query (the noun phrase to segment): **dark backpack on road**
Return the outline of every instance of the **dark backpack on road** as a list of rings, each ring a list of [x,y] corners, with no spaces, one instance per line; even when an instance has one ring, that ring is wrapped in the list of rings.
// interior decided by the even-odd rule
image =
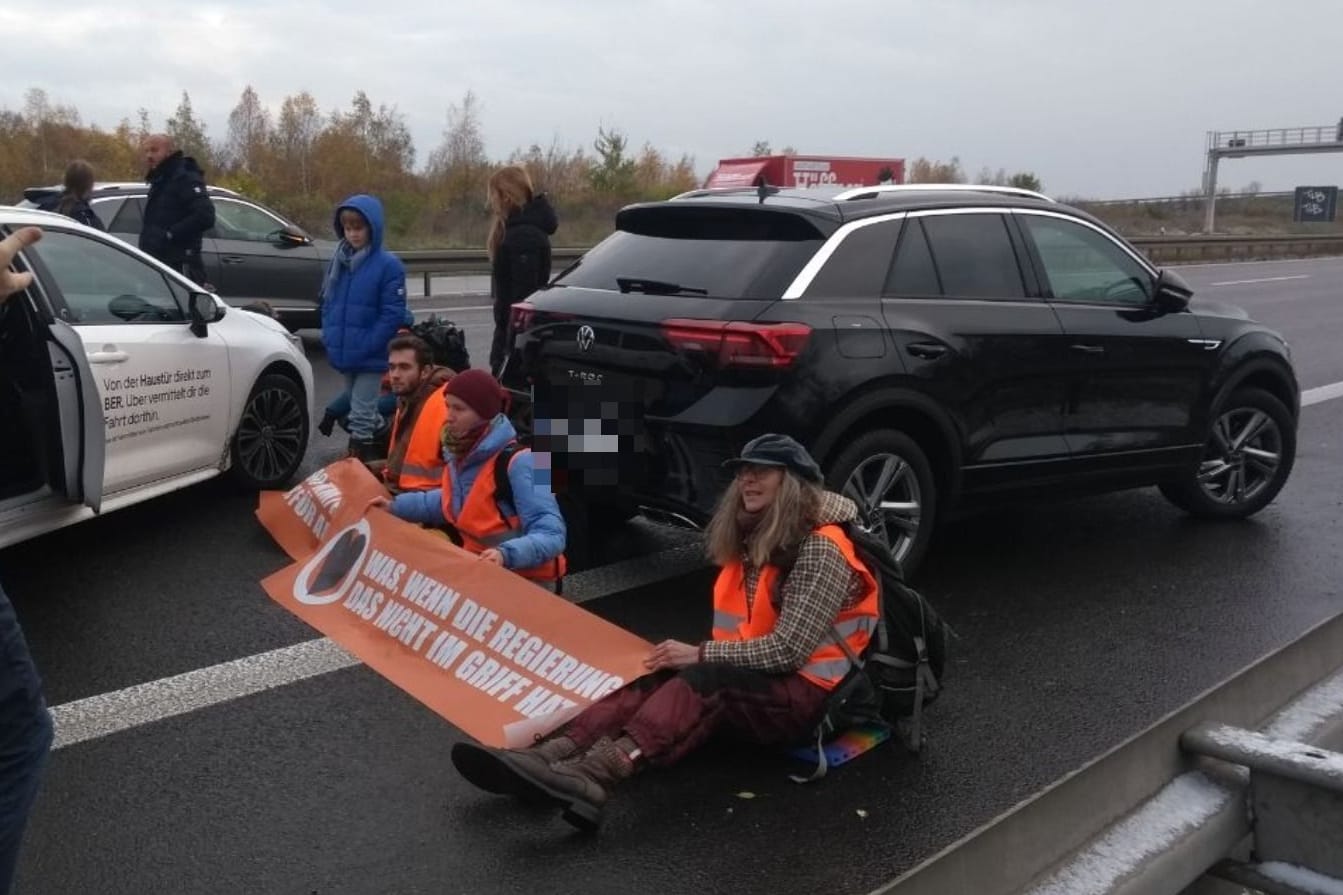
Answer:
[[[416,323],[410,329],[413,334],[425,340],[432,347],[435,364],[445,366],[458,373],[470,368],[470,360],[464,331],[453,322],[440,318],[436,313],[424,320]]]
[[[828,699],[827,708],[814,734],[819,765],[810,778],[793,777],[800,782],[821,777],[826,772],[825,741],[851,728],[874,724],[891,728],[912,752],[919,752],[923,744],[922,712],[941,692],[946,660],[949,629],[924,597],[905,583],[903,572],[885,544],[878,538],[851,522],[841,526],[853,544],[858,558],[867,566],[878,582],[879,617],[877,627],[866,649],[858,656],[848,655],[854,666]],[[846,642],[836,634],[835,642],[849,654]]]

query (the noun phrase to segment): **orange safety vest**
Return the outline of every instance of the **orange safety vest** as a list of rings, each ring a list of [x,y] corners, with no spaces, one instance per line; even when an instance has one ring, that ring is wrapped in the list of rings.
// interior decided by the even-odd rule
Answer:
[[[497,453],[481,463],[475,479],[463,502],[461,517],[454,518],[452,508],[452,470],[450,465],[444,465],[442,480],[442,510],[445,520],[456,529],[461,536],[464,548],[477,554],[523,535],[521,521],[514,506],[512,516],[504,517],[496,501],[495,460]],[[567,570],[567,558],[562,553],[557,557],[539,566],[525,569],[512,569],[515,573],[532,580],[550,582],[563,578]],[[509,459],[509,470],[519,456],[528,449],[523,448]]]
[[[447,420],[447,411],[444,399],[445,384],[427,395],[421,403],[402,462],[398,481],[388,483],[403,491],[431,490],[441,483],[445,466],[442,456],[441,431]],[[393,421],[389,443],[394,447],[397,443],[398,431],[406,413],[399,407]],[[390,477],[391,471],[389,466],[383,473]]]
[[[851,541],[840,526],[831,524],[817,528],[816,532],[832,541],[840,550],[849,566],[862,577],[866,585],[863,597],[851,607],[843,609],[834,622],[831,636],[818,645],[799,672],[806,679],[827,690],[832,690],[841,682],[852,666],[849,655],[836,639],[841,638],[853,656],[860,656],[866,648],[877,625],[879,607],[877,581],[858,556]],[[744,564],[738,560],[723,567],[715,583],[714,602],[713,640],[739,641],[759,638],[772,632],[777,622],[779,610],[773,599],[781,570],[775,565],[766,565],[761,569],[756,584],[754,601],[747,601]]]

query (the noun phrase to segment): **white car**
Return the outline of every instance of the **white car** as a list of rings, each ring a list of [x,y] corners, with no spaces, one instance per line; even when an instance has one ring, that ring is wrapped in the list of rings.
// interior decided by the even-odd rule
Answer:
[[[306,453],[312,417],[313,377],[300,340],[267,316],[233,308],[132,246],[60,215],[0,206],[0,234],[33,224],[44,231],[43,239],[20,254],[15,267],[35,273],[35,284],[0,308],[0,548],[228,472],[249,489],[281,489],[293,479]]]

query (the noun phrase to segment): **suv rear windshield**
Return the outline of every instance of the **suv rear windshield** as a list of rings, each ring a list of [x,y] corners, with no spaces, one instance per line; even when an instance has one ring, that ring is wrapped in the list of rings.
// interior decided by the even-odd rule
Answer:
[[[555,285],[607,290],[736,299],[777,300],[826,238],[811,221],[792,213],[751,209],[659,206],[623,210],[617,217],[617,232],[598,245],[556,279]]]

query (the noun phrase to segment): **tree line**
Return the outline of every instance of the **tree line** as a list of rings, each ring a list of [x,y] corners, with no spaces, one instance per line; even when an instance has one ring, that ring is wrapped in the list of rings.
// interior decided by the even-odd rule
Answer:
[[[610,232],[615,211],[629,202],[664,199],[700,185],[693,156],[669,158],[648,142],[637,148],[620,128],[600,128],[590,147],[535,143],[496,160],[488,157],[483,137],[481,101],[471,90],[448,108],[442,139],[421,163],[403,114],[394,105],[376,104],[364,91],[357,91],[347,108],[324,111],[308,91],[285,96],[274,113],[248,85],[229,114],[224,134],[212,135],[197,114],[186,90],[173,114],[156,126],[148,109],[141,108],[109,130],[83,121],[76,107],[55,102],[40,87],[27,90],[22,110],[0,109],[0,202],[17,202],[26,187],[59,184],[68,161],[81,157],[92,164],[100,181],[141,180],[144,174],[140,145],[147,134],[164,131],[201,164],[210,183],[234,189],[273,207],[321,238],[329,235],[332,206],[354,192],[372,192],[385,203],[389,243],[395,248],[483,246],[488,226],[485,187],[490,172],[503,163],[526,166],[535,184],[549,193],[562,220],[557,242],[564,245],[591,245]],[[958,158],[943,163],[920,158],[907,163],[906,177],[909,182],[967,182]],[[1010,175],[985,168],[975,183],[1008,183],[1040,190],[1039,179],[1027,172]],[[750,151],[756,155],[773,154],[768,141],[757,142]],[[779,154],[797,154],[788,146]]]

